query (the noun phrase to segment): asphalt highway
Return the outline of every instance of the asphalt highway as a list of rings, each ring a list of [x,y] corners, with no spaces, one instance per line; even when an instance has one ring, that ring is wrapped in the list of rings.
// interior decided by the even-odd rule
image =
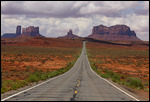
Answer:
[[[24,91],[16,95],[13,95],[13,96],[6,99],[3,101],[136,101],[136,99],[131,96],[130,96],[119,90],[111,84],[96,75],[92,70],[89,64],[89,63],[86,52],[86,44],[87,43],[83,42],[83,47],[82,52],[80,56],[73,67],[67,72],[63,74],[56,77],[52,78],[48,80],[44,83],[36,87],[29,89],[31,90]]]

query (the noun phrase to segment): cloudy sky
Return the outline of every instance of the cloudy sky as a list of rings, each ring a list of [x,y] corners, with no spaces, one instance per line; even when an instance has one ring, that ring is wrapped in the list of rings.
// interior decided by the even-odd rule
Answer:
[[[91,34],[93,26],[96,26],[102,24],[109,27],[118,24],[124,24],[130,27],[130,29],[135,31],[137,35],[138,38],[145,41],[149,41],[149,1],[1,1],[1,35],[5,33],[15,33],[16,31],[16,25],[20,25],[25,28],[25,27],[34,26],[39,26],[40,30],[40,34],[41,34],[47,37],[54,37],[63,36],[67,33],[69,29],[72,29],[74,34],[78,35],[82,37],[85,37]]]

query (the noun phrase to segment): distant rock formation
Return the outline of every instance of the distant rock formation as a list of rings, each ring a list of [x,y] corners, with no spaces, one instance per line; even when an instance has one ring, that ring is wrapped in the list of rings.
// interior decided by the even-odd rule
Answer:
[[[29,26],[31,27],[23,28],[22,33],[21,35],[21,27],[19,24],[16,29],[16,33],[6,33],[1,36],[1,38],[13,38],[23,36],[36,36],[45,37],[43,35],[39,34],[39,27]]]
[[[109,27],[107,27],[103,25],[98,25],[100,26],[94,26],[92,30],[92,34],[87,37],[92,38],[104,40],[110,40],[123,41],[121,40],[126,41],[140,41],[140,39],[136,37],[136,34],[133,30],[132,32],[129,27],[125,25],[117,25]]]
[[[78,38],[80,37],[72,33],[72,29],[69,29],[69,33],[68,31],[67,35],[58,37],[59,38]]]
[[[13,38],[17,37],[16,34],[17,33],[5,33],[0,37],[3,38]]]
[[[21,25],[17,26],[16,31],[16,36],[22,35],[21,34],[21,26],[19,26]]]
[[[20,35],[21,35],[21,26],[19,24],[16,29],[16,33],[5,33],[0,37],[3,38],[14,38]]]
[[[39,32],[39,27],[29,26],[31,27],[24,28],[23,27],[21,36],[41,36],[42,37],[41,33],[40,35]]]
[[[69,29],[69,33],[68,31],[67,35],[72,35],[73,33],[72,34],[72,29]]]

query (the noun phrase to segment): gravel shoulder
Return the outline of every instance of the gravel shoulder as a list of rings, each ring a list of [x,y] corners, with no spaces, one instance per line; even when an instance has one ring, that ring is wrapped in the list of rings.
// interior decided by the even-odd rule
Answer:
[[[112,83],[119,88],[124,91],[136,98],[140,100],[141,101],[149,101],[149,92],[148,92],[141,90],[135,89],[125,86],[121,84],[116,83],[110,80],[107,80]]]

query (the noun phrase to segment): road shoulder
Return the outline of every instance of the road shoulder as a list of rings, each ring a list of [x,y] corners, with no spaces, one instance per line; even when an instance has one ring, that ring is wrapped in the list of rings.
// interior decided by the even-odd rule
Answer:
[[[141,101],[149,101],[149,92],[146,92],[141,90],[130,88],[121,84],[116,83],[111,80],[108,80],[107,78],[107,80],[122,90],[128,93]]]

